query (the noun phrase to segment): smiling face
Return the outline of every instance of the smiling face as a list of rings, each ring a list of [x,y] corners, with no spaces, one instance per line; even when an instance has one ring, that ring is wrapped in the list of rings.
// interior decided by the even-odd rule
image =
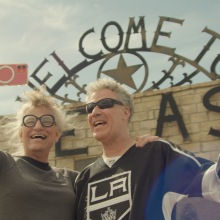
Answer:
[[[60,134],[55,124],[50,127],[43,127],[38,119],[34,127],[27,127],[23,125],[21,127],[19,135],[24,148],[25,154],[25,155],[39,160],[39,159],[43,161],[47,161],[49,153],[54,144],[59,140]],[[41,106],[43,107],[32,107],[28,109],[25,113],[25,115],[34,115],[38,117],[40,117],[43,115],[53,115],[52,111],[46,107]]]
[[[88,113],[88,121],[89,125],[94,137],[103,144],[108,144],[126,135],[128,135],[128,122],[130,114],[130,111],[128,107],[116,104],[111,108],[100,109],[97,105],[89,115]],[[97,102],[102,99],[107,98],[111,98],[117,100],[118,100],[118,98],[114,92],[108,89],[102,89],[93,93],[89,101],[90,102]]]

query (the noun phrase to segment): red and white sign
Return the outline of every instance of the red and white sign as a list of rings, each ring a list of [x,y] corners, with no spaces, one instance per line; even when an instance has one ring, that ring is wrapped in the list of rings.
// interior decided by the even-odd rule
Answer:
[[[0,65],[0,86],[5,85],[24,85],[28,83],[28,65],[26,64],[4,64]]]

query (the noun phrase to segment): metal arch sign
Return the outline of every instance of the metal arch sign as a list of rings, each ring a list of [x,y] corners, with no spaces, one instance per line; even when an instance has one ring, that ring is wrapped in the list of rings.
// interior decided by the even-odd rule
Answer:
[[[163,26],[168,23],[175,25],[182,25],[184,20],[168,17],[160,17],[156,29],[151,46],[147,45],[147,40],[145,22],[143,15],[136,24],[135,18],[129,18],[127,30],[123,32],[123,28],[117,22],[112,21],[105,24],[101,31],[101,45],[107,53],[98,47],[96,53],[88,53],[89,49],[84,47],[87,41],[95,31],[93,28],[85,32],[81,37],[79,41],[79,50],[85,59],[76,65],[70,68],[67,67],[61,57],[55,51],[50,54],[55,62],[55,66],[61,68],[58,80],[54,82],[52,86],[47,85],[53,75],[50,70],[45,73],[49,60],[45,58],[30,76],[28,84],[31,88],[42,84],[46,85],[48,92],[63,103],[73,103],[77,101],[81,101],[82,97],[86,93],[85,89],[86,83],[79,83],[80,76],[83,71],[93,65],[98,64],[96,79],[104,76],[110,77],[132,89],[133,93],[150,90],[160,89],[164,82],[169,82],[170,87],[182,85],[188,83],[192,83],[193,78],[199,74],[203,74],[210,80],[215,80],[220,79],[220,76],[217,72],[217,66],[220,60],[220,54],[217,53],[210,66],[209,70],[202,66],[200,62],[211,48],[220,38],[220,34],[206,27],[201,31],[207,34],[209,39],[203,48],[193,60],[177,53],[175,48],[165,46],[158,44],[161,37],[170,38],[172,32],[167,32],[163,31]],[[149,70],[149,61],[144,57],[144,53],[160,54],[168,56],[167,60],[172,64],[166,69],[160,69],[162,75],[153,81],[149,82],[149,77],[151,73]],[[64,87],[66,88],[71,86],[76,90],[77,98],[75,99],[70,98],[69,93],[62,96],[58,94],[58,90]],[[114,28],[118,33],[115,45],[110,44],[107,37],[107,33],[110,28]],[[193,70],[181,71],[181,76],[179,81],[175,82],[176,77],[175,72],[178,67],[184,68],[187,65],[191,66]],[[139,35],[139,39],[138,46],[131,47],[131,39],[134,34]],[[138,77],[140,82],[135,82],[134,75],[141,71]],[[138,61],[135,63],[128,63],[127,59]],[[114,61],[114,64],[109,69],[108,64]],[[146,84],[150,85],[146,88]]]

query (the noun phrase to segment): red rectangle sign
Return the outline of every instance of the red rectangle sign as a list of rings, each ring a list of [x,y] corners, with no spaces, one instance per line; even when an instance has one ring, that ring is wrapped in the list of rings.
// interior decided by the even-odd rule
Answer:
[[[5,85],[23,85],[28,83],[28,65],[26,64],[1,64],[0,67],[0,86]]]

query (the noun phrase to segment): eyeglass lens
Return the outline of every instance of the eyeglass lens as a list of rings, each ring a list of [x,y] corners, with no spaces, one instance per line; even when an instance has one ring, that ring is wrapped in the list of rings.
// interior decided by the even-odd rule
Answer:
[[[87,113],[92,113],[93,109],[97,106],[101,109],[111,108],[115,105],[114,104],[124,105],[119,101],[114,99],[108,98],[104,98],[106,99],[102,99],[95,103],[96,102],[89,103],[87,104],[86,109]]]
[[[47,127],[52,127],[50,126],[54,125],[55,121],[54,116],[50,115],[42,115],[41,117],[37,117],[34,115],[28,115],[24,116],[23,120],[23,124],[27,127],[32,127],[36,125],[38,119],[39,120],[40,120],[42,126]]]

